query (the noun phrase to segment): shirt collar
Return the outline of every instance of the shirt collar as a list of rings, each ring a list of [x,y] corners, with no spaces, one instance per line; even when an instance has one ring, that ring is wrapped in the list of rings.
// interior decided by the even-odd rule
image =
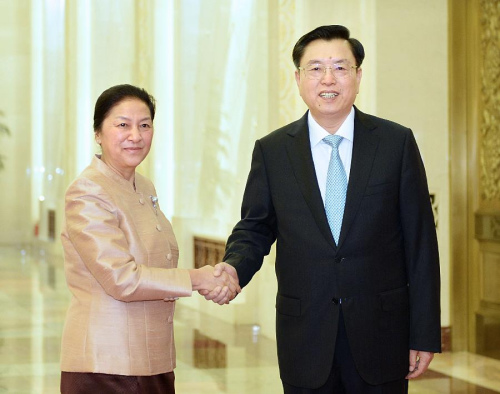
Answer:
[[[325,129],[318,124],[309,111],[308,114],[308,124],[311,147],[313,147],[320,143],[326,136],[331,135]],[[354,132],[354,123],[355,111],[353,106],[350,112],[338,130],[335,134],[341,136],[345,139],[353,142]]]

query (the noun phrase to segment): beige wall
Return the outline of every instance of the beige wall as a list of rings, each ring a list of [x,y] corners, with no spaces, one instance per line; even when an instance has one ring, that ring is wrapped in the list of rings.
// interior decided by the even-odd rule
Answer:
[[[0,118],[0,122],[6,124],[10,129],[11,133],[10,138],[0,134],[0,154],[4,156],[5,169],[0,171],[0,190],[2,203],[0,205],[0,243],[7,243],[23,246],[31,240],[32,228],[30,213],[31,204],[30,199],[30,166],[30,128],[33,121],[30,116],[30,62],[31,58],[30,33],[30,3],[26,0],[20,1],[0,1],[0,111],[4,113]]]
[[[1,226],[0,242],[30,241],[32,225],[44,212],[36,199],[39,192],[48,195],[47,203],[55,206],[60,226],[64,189],[95,152],[91,131],[93,105],[98,94],[105,88],[117,83],[130,82],[145,86],[159,98],[154,149],[141,171],[154,179],[162,207],[172,219],[181,248],[181,267],[192,267],[192,236],[196,234],[225,239],[238,219],[240,205],[255,139],[301,116],[305,109],[294,82],[291,52],[294,43],[304,33],[321,24],[339,23],[349,27],[353,35],[364,43],[366,52],[361,89],[357,104],[361,110],[399,122],[413,129],[426,164],[431,192],[436,193],[438,204],[439,236],[443,278],[443,325],[449,325],[449,237],[447,51],[447,0],[362,0],[338,2],[329,0],[268,1],[264,0],[182,0],[118,0],[82,2],[66,1],[64,13],[55,15],[43,2],[23,0],[18,2],[0,1],[1,92],[0,106],[16,136],[2,140],[2,151],[9,149],[8,164],[16,164],[0,173],[0,187],[9,191],[0,212],[1,223],[13,223],[18,235]],[[179,301],[232,322],[261,325],[263,335],[274,337],[276,279],[272,254],[253,281],[229,308],[208,304],[198,296]],[[26,168],[33,168],[38,161],[51,169],[60,168],[65,171],[55,186],[46,179],[35,182],[26,178]],[[30,115],[30,105],[44,115],[42,130]],[[64,27],[62,44],[51,31],[58,26]],[[31,37],[30,27],[45,33]],[[59,23],[48,24],[47,13]],[[58,242],[49,243],[59,253]],[[54,64],[55,70],[47,69],[46,64]]]
[[[449,169],[448,81],[448,48],[447,1],[434,1],[430,0],[414,2],[393,0],[384,0],[384,7],[377,7],[377,35],[380,43],[377,47],[377,115],[388,118],[412,128],[421,152],[427,172],[430,192],[435,194],[438,224],[438,240],[440,248],[442,283],[442,326],[450,326],[450,239],[449,216],[450,212]]]

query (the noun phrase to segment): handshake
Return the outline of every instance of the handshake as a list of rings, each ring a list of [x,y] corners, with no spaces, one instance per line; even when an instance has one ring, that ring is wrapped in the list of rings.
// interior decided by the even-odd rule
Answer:
[[[204,296],[206,300],[210,300],[220,305],[227,304],[236,297],[241,290],[237,273],[234,267],[226,263],[222,262],[213,267],[209,265],[204,266],[198,269],[193,269],[189,271],[193,291],[198,291],[200,295]]]

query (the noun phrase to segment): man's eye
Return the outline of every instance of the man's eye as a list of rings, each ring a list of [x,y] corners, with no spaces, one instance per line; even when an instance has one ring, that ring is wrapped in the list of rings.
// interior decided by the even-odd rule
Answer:
[[[125,127],[126,125],[126,123],[121,123],[117,126],[121,127]]]
[[[346,69],[343,65],[335,65],[333,66],[334,70],[343,71],[347,70]]]
[[[141,127],[144,128],[150,128],[151,126],[149,124],[145,123],[146,124],[142,124]]]
[[[316,65],[317,66],[310,66],[309,71],[320,71],[321,69],[321,67]]]

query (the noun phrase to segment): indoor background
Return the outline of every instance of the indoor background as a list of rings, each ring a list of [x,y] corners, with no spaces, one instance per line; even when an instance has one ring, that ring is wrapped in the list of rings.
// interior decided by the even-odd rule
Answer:
[[[0,392],[58,393],[58,358],[60,335],[69,294],[65,285],[60,240],[64,191],[98,151],[92,131],[93,104],[101,92],[114,84],[129,83],[146,88],[158,100],[152,151],[138,170],[155,182],[161,208],[172,221],[180,248],[179,267],[186,268],[218,262],[225,240],[237,220],[255,139],[302,116],[306,109],[296,87],[291,52],[298,38],[319,25],[344,24],[364,44],[366,53],[360,92],[356,104],[360,110],[400,123],[413,129],[426,167],[440,250],[442,285],[442,325],[444,353],[436,357],[429,377],[410,386],[410,392],[500,392],[500,32],[500,1],[494,0],[37,0],[0,0],[0,189],[3,197],[0,206],[0,308]],[[210,304],[198,295],[178,301],[176,331],[179,363],[176,372],[178,393],[280,393],[281,389],[275,356],[274,328],[276,282],[272,251],[258,275],[228,307]]]

